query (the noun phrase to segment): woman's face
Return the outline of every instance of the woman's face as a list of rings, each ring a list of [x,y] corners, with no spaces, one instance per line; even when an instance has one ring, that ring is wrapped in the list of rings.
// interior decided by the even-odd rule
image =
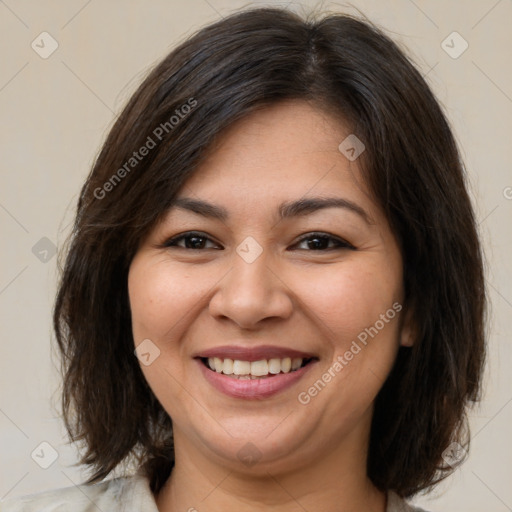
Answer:
[[[408,343],[408,330],[402,323],[403,278],[401,253],[383,213],[370,196],[354,159],[349,137],[342,152],[337,147],[351,134],[344,126],[304,102],[290,101],[254,113],[231,127],[208,158],[177,194],[182,206],[174,206],[148,236],[133,259],[128,277],[134,340],[144,374],[152,390],[173,421],[177,456],[181,453],[249,471],[296,468],[326,457],[346,456],[348,446],[359,458],[367,443],[374,399],[392,367],[399,345]],[[338,203],[321,207],[327,199]]]

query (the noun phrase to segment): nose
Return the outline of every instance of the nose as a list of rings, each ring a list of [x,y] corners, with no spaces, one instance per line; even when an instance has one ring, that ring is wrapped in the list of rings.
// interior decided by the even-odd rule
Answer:
[[[210,300],[209,309],[211,315],[218,319],[229,319],[243,329],[254,329],[259,327],[264,320],[275,319],[285,319],[291,316],[293,308],[290,286],[280,278],[278,269],[270,267],[264,251],[256,260],[250,263],[243,260],[238,254],[234,254],[232,268],[219,283],[218,288]]]

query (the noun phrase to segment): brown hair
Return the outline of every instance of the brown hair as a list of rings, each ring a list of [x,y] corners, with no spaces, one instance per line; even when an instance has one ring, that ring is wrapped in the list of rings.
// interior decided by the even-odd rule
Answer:
[[[86,445],[81,461],[96,470],[88,482],[100,481],[121,463],[134,457],[149,476],[152,490],[157,493],[169,475],[173,464],[172,422],[147,384],[134,353],[127,285],[128,268],[141,240],[170,207],[178,190],[196,169],[223,130],[252,111],[288,99],[303,99],[340,117],[367,147],[360,160],[364,177],[400,242],[404,263],[405,307],[413,312],[417,335],[413,348],[402,347],[390,375],[376,399],[368,458],[368,474],[376,486],[406,497],[435,484],[453,470],[443,462],[442,453],[453,440],[466,445],[466,405],[478,399],[484,355],[485,296],[482,258],[472,207],[466,190],[464,170],[450,128],[437,102],[424,79],[394,42],[371,24],[346,15],[330,15],[313,21],[281,9],[260,8],[236,13],[199,31],[171,52],[146,78],[115,122],[82,190],[54,310],[54,326],[64,374],[62,409],[70,438]]]

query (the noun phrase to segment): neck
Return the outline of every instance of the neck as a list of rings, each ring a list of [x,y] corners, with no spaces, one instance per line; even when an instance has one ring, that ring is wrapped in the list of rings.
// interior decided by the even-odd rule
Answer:
[[[274,470],[277,466],[270,464],[264,467],[258,463],[253,468],[244,470],[218,461],[186,443],[179,434],[175,433],[176,453],[175,465],[171,475],[156,498],[159,512],[236,510],[240,512],[266,511],[287,512],[302,510],[335,510],[339,512],[347,512],[357,510],[371,510],[375,512],[386,512],[386,495],[373,486],[366,474],[366,451],[363,458],[360,443],[355,439],[347,439],[335,449],[324,452],[324,456],[312,460],[300,467],[292,463],[293,470]]]

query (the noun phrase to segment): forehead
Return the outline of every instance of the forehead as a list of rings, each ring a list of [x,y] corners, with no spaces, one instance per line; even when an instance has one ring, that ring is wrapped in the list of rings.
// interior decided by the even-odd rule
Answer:
[[[349,134],[349,130],[338,120],[315,108],[306,102],[298,100],[289,100],[275,105],[264,107],[247,115],[227,128],[218,138],[217,142],[210,150],[209,163],[225,163],[235,160],[239,165],[250,158],[250,162],[255,166],[273,161],[277,164],[292,163],[300,163],[308,155],[314,155],[316,161],[323,154],[338,155],[338,144]]]
[[[270,202],[283,202],[309,196],[342,196],[354,201],[362,202],[367,210],[377,209],[361,176],[357,161],[350,161],[338,147],[350,134],[350,130],[343,122],[304,101],[288,100],[279,104],[266,107],[251,113],[231,126],[220,135],[215,145],[210,148],[208,155],[191,177],[187,181],[177,197],[189,197],[191,194],[212,200],[224,200],[233,204],[242,202],[246,205],[253,203],[261,206]]]

